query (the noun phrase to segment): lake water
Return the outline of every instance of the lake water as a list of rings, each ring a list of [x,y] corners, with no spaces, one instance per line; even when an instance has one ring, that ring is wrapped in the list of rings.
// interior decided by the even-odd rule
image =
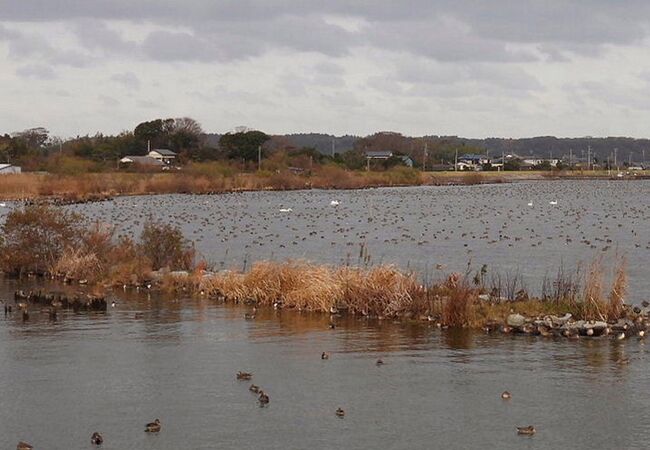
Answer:
[[[529,290],[539,294],[545,276],[553,278],[562,264],[571,272],[578,264],[586,265],[600,256],[611,269],[617,255],[627,257],[630,283],[629,301],[637,303],[650,297],[650,279],[647,262],[650,251],[650,180],[641,181],[540,181],[495,185],[372,189],[349,191],[252,192],[209,196],[177,195],[119,198],[111,202],[78,205],[69,207],[93,219],[116,225],[118,233],[138,235],[145,220],[150,217],[178,225],[196,243],[199,253],[218,268],[244,268],[258,260],[306,259],[318,263],[343,264],[363,264],[360,254],[362,246],[370,257],[369,264],[391,263],[431,276],[442,276],[450,271],[480,270],[482,265],[487,265],[487,279],[519,275]]]
[[[169,298],[119,291],[117,306],[106,313],[62,313],[55,324],[36,310],[25,324],[17,313],[0,319],[0,448],[13,449],[19,440],[27,440],[37,449],[62,450],[88,449],[91,432],[100,431],[105,437],[104,449],[320,449],[519,448],[538,449],[576,448],[647,449],[650,394],[647,344],[640,340],[585,339],[570,341],[440,330],[430,326],[338,318],[336,329],[329,329],[329,315],[260,310],[255,320],[244,320],[247,308],[219,305],[209,300]],[[255,260],[301,258],[324,263],[358,263],[361,244],[368,248],[372,264],[390,263],[427,272],[442,263],[440,273],[488,264],[488,274],[519,271],[533,289],[562,262],[569,268],[603,254],[609,261],[618,253],[628,257],[632,301],[648,298],[648,269],[650,182],[540,182],[485,186],[293,192],[268,192],[207,196],[181,195],[121,198],[111,202],[69,206],[91,218],[118,225],[118,232],[136,235],[149,215],[181,226],[203,255],[218,267],[243,267]],[[261,409],[245,383],[234,379],[238,370],[254,372],[253,382],[270,394],[270,406]],[[0,300],[11,300],[14,289],[33,287],[30,283],[0,280]],[[159,435],[143,433],[144,423],[160,418],[164,427]],[[515,427],[531,424],[539,430],[534,437],[517,436]],[[508,402],[499,397],[504,389],[514,394]],[[347,411],[343,420],[334,415],[339,406]],[[331,352],[330,360],[320,360],[322,351]]]
[[[245,308],[218,305],[206,300],[181,300],[126,293],[107,313],[63,313],[55,324],[44,314],[32,313],[29,322],[24,324],[17,313],[0,321],[0,448],[13,449],[20,438],[33,444],[36,449],[61,450],[89,449],[89,436],[96,430],[105,435],[104,449],[212,449],[216,448],[269,449],[417,449],[421,448],[576,449],[647,449],[650,394],[647,345],[637,340],[586,339],[574,341],[442,331],[433,327],[339,318],[336,330],[329,329],[329,316],[272,310],[259,311],[255,320],[244,320]],[[271,404],[261,409],[246,383],[235,380],[237,370],[253,371],[253,382],[269,393]],[[164,427],[159,435],[144,434],[143,425],[159,417]],[[538,430],[534,437],[517,436],[515,427],[533,424]],[[2,298],[9,298],[16,284],[4,281],[0,286]],[[504,402],[499,395],[507,388],[513,399]],[[347,412],[343,420],[334,415],[339,406]],[[332,352],[329,360],[320,360],[322,351]],[[623,357],[631,358],[628,366],[617,363]],[[376,366],[379,357],[386,363]]]

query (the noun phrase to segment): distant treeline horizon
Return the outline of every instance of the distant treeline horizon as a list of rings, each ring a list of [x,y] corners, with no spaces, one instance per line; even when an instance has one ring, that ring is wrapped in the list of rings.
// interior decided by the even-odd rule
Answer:
[[[21,165],[28,171],[58,171],[64,162],[78,172],[114,169],[120,159],[128,155],[139,156],[146,155],[149,149],[161,148],[170,149],[178,155],[176,161],[182,164],[192,162],[223,161],[242,165],[241,170],[251,170],[259,167],[259,160],[274,158],[287,166],[295,166],[300,159],[318,164],[330,162],[355,170],[366,167],[365,151],[390,151],[396,156],[382,164],[387,168],[402,162],[401,155],[408,155],[411,159],[413,167],[434,169],[453,164],[456,156],[467,154],[487,155],[493,159],[506,155],[528,158],[568,160],[571,154],[571,162],[586,161],[603,164],[609,161],[617,165],[645,164],[650,155],[650,140],[627,137],[595,137],[561,138],[550,136],[526,138],[488,138],[482,139],[432,135],[416,137],[385,131],[362,137],[350,135],[339,136],[323,133],[296,133],[280,135],[267,134],[262,130],[241,127],[224,134],[206,133],[199,122],[189,117],[153,119],[140,123],[133,129],[114,135],[95,134],[64,139],[51,135],[46,128],[40,127],[24,130],[20,132],[0,134],[0,162]]]

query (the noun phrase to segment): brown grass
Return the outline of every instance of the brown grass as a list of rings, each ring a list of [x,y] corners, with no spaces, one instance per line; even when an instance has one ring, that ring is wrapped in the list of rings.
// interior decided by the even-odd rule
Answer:
[[[453,327],[468,327],[473,320],[473,306],[476,301],[476,291],[472,289],[467,281],[461,275],[456,273],[449,276],[444,285],[444,289],[446,294],[446,300],[444,303],[442,319],[443,324]]]
[[[312,173],[294,174],[287,170],[277,171],[237,172],[230,167],[216,164],[192,164],[181,172],[149,173],[116,172],[110,173],[86,173],[73,175],[28,173],[0,176],[0,198],[7,200],[19,200],[45,198],[53,198],[71,201],[98,200],[120,195],[135,195],[185,193],[205,194],[252,190],[290,190],[310,188],[345,189],[387,186],[420,185],[426,182],[425,177],[418,171],[404,167],[397,167],[386,171],[378,172],[351,171],[332,164],[316,167]]]
[[[583,310],[582,315],[587,318],[593,319],[604,320],[607,312],[607,306],[604,299],[603,288],[603,267],[602,258],[598,257],[592,261],[587,271],[583,293],[582,306]]]
[[[610,320],[616,320],[622,317],[624,304],[624,299],[627,292],[627,261],[623,256],[619,261],[615,268],[611,291],[610,292],[607,313],[607,318]]]

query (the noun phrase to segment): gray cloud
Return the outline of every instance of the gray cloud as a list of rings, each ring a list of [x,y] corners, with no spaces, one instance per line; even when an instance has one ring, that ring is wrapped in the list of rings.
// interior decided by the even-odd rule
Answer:
[[[132,72],[125,72],[123,73],[115,74],[111,76],[111,80],[116,82],[129,89],[136,90],[140,89],[141,83],[138,77]]]
[[[98,116],[94,107],[117,111],[128,99],[111,91],[127,88],[130,117],[144,118],[159,109],[162,116],[177,114],[176,107],[218,123],[231,123],[234,119],[276,126],[282,119],[294,123],[314,123],[319,119],[346,132],[373,131],[353,128],[388,120],[392,126],[402,121],[408,129],[419,116],[408,108],[429,108],[432,112],[455,111],[439,123],[478,130],[496,125],[516,124],[520,128],[508,134],[526,133],[525,128],[554,133],[542,127],[562,125],[565,135],[573,122],[583,130],[588,120],[575,119],[575,105],[604,112],[592,117],[595,129],[609,129],[606,103],[640,112],[618,122],[640,130],[650,118],[646,102],[650,61],[646,58],[650,37],[650,2],[643,0],[516,0],[411,0],[399,3],[393,0],[330,0],[322,2],[299,0],[65,0],[0,0],[0,63],[6,72],[7,92],[23,92],[42,83],[42,96],[32,101],[66,102],[73,109],[83,105],[89,109],[79,112],[76,124],[85,124],[124,119],[124,113]],[[69,98],[52,92],[50,80],[55,79],[59,92],[70,92]],[[462,134],[462,128],[446,132]],[[32,117],[29,112],[14,117]]]
[[[571,2],[556,0],[531,0],[514,2],[510,0],[413,0],[407,3],[386,0],[307,2],[300,0],[229,0],[217,2],[209,0],[168,1],[140,0],[136,2],[124,0],[62,0],[55,2],[48,0],[0,0],[0,21],[78,21],[77,30],[83,43],[88,46],[128,49],[133,46],[113,31],[101,25],[101,21],[118,20],[136,23],[146,21],[164,26],[184,26],[198,41],[190,49],[214,49],[201,58],[196,52],[186,58],[176,49],[164,50],[156,47],[154,40],[164,36],[152,35],[146,46],[149,56],[197,60],[212,58],[221,59],[238,55],[254,56],[266,47],[281,46],[303,51],[315,51],[330,55],[344,54],[356,45],[375,45],[403,50],[441,60],[474,60],[507,61],[531,58],[530,54],[519,54],[506,47],[508,43],[541,44],[561,50],[589,52],[605,44],[628,44],[640,41],[649,34],[650,3],[639,0],[616,2],[605,0],[586,0]],[[370,24],[357,35],[343,32],[322,21],[328,15],[355,17]],[[182,42],[191,40],[186,36],[173,36]]]
[[[16,71],[16,74],[22,77],[29,78],[45,80],[51,80],[56,78],[56,74],[50,66],[41,64],[28,64],[18,68]]]

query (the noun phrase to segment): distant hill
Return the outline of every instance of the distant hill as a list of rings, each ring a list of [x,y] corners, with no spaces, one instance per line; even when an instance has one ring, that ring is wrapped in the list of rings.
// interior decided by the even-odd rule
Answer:
[[[551,156],[556,157],[568,156],[570,152],[577,158],[586,157],[589,147],[591,155],[604,162],[608,157],[613,157],[616,148],[617,158],[620,162],[627,161],[630,156],[632,161],[638,162],[643,161],[644,151],[646,159],[650,159],[650,139],[639,139],[624,137],[617,137],[595,138],[591,137],[571,138],[559,138],[551,136],[538,137],[517,139],[496,138],[478,139],[460,139],[468,144],[486,149],[492,154],[513,153],[523,156],[533,155],[547,158]]]
[[[432,135],[416,138],[397,135],[406,142],[405,147],[412,141],[424,139],[434,144],[441,144],[478,149],[482,149],[494,157],[502,153],[516,154],[523,157],[528,156],[547,158],[551,156],[555,158],[567,156],[572,152],[574,160],[586,159],[589,147],[592,155],[598,161],[605,161],[609,156],[613,157],[616,148],[619,163],[630,160],[634,162],[650,161],[650,139],[640,139],[625,137],[612,137],[600,138],[590,137],[568,138],[560,138],[552,136],[544,136],[528,138],[494,138],[476,139],[453,136],[444,136]],[[325,154],[331,154],[333,142],[336,153],[343,153],[354,148],[356,143],[363,138],[351,135],[337,136],[321,133],[298,133],[281,136],[296,147],[312,147]],[[218,145],[221,134],[206,134],[208,145]],[[392,148],[386,150],[396,150]]]
[[[331,154],[333,148],[336,153],[343,153],[354,148],[354,144],[359,139],[356,136],[346,135],[339,137],[327,134],[315,133],[309,133],[305,134],[293,134],[285,135],[284,137],[291,141],[297,147],[310,147],[314,148],[320,152],[326,154]]]
[[[279,135],[278,137],[284,138],[297,148],[306,147],[314,148],[320,152],[326,154],[331,154],[333,145],[336,153],[343,153],[354,148],[354,144],[359,137],[347,135],[343,136],[338,136],[320,133],[301,133],[297,134]],[[210,146],[217,146],[222,134],[210,133],[205,134],[206,144]]]

